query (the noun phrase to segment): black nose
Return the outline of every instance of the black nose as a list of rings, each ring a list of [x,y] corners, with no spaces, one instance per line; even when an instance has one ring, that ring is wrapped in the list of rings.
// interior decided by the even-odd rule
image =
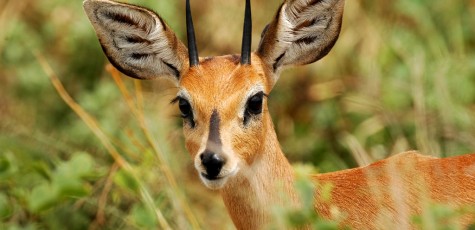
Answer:
[[[225,162],[225,160],[220,156],[219,155],[212,152],[207,152],[207,151],[200,155],[202,163],[206,170],[206,174],[201,174],[206,178],[211,180],[216,179],[220,172]]]

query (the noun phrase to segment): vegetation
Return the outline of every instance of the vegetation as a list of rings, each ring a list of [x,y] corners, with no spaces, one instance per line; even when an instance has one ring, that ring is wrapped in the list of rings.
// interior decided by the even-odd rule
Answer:
[[[177,90],[166,81],[136,81],[121,75],[108,65],[93,30],[82,9],[81,1],[55,0],[3,0],[0,6],[0,229],[141,229],[169,228],[176,229],[232,229],[232,224],[218,195],[201,185],[183,143],[177,109],[168,103]],[[404,150],[417,149],[426,154],[444,157],[472,152],[475,148],[475,16],[475,0],[400,0],[396,1],[352,0],[346,2],[344,23],[340,39],[328,56],[316,64],[285,71],[270,96],[270,109],[283,150],[292,162],[303,162],[323,173],[362,165]],[[239,53],[241,38],[242,17],[244,1],[207,0],[192,4],[200,54],[205,56]],[[129,0],[135,4],[151,7],[161,14],[184,42],[184,1],[161,0],[157,1]],[[254,47],[258,44],[260,31],[271,19],[280,1],[253,1]],[[413,218],[422,227],[452,228],[446,216],[457,215],[458,211],[435,205],[428,218]],[[301,216],[289,213],[289,222],[309,221],[323,228],[336,226],[306,212]],[[304,197],[309,185],[304,181],[298,185]]]

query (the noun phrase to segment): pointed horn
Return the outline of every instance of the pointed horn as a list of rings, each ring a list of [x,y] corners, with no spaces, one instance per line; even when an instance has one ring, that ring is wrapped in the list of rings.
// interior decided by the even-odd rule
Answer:
[[[242,43],[241,58],[241,64],[251,64],[251,54],[252,34],[252,22],[251,9],[250,0],[246,0],[245,15],[243,33]]]
[[[194,29],[191,12],[189,0],[186,0],[186,19],[187,35],[188,45],[189,57],[189,61],[190,67],[195,66],[197,66],[199,63],[198,53],[197,49],[195,36]]]

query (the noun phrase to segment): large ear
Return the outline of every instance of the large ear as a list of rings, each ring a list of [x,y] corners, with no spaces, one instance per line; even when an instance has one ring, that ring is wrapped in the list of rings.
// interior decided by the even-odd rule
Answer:
[[[278,76],[278,72],[283,66],[290,65],[302,65],[312,63],[324,57],[331,49],[338,38],[341,26],[344,4],[344,0],[286,0],[281,6],[272,22],[264,29],[257,53],[269,68]]]
[[[183,70],[188,67],[188,55],[187,50],[183,43],[179,41],[174,33],[157,14],[147,9],[141,7],[105,0],[86,0],[84,3],[84,9],[92,24],[96,32],[104,52],[112,64],[123,73],[131,77],[141,79],[149,79],[161,76],[170,76],[177,82]]]

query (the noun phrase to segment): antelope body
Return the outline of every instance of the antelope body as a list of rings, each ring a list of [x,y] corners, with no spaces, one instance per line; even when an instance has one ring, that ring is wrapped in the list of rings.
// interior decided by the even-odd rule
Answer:
[[[293,170],[280,148],[267,107],[266,95],[270,93],[284,67],[312,63],[326,55],[336,42],[340,31],[344,4],[344,0],[286,0],[279,9],[273,21],[265,28],[257,52],[250,52],[251,36],[250,1],[246,0],[246,7],[242,51],[241,55],[234,55],[199,58],[195,41],[189,1],[187,0],[187,21],[188,49],[158,15],[147,9],[132,5],[105,0],[85,0],[84,7],[106,55],[114,66],[128,76],[140,79],[151,79],[164,76],[175,82],[179,89],[176,99],[182,114],[186,147],[192,157],[201,180],[208,188],[218,190],[237,229],[261,229],[273,222],[271,210],[274,205],[298,208],[300,204],[293,186],[294,180]],[[423,194],[428,194],[428,199],[454,206],[475,205],[475,154],[445,159],[430,158],[411,151],[375,163],[365,167],[313,176],[320,183],[330,183],[334,185],[330,202],[321,200],[319,186],[315,192],[315,210],[324,217],[332,218],[335,210],[343,215],[342,226],[349,226],[359,229],[385,229],[392,224],[397,227],[411,228],[410,218],[415,214],[419,214],[424,209]],[[474,221],[474,216],[466,215],[459,220],[464,224]]]

